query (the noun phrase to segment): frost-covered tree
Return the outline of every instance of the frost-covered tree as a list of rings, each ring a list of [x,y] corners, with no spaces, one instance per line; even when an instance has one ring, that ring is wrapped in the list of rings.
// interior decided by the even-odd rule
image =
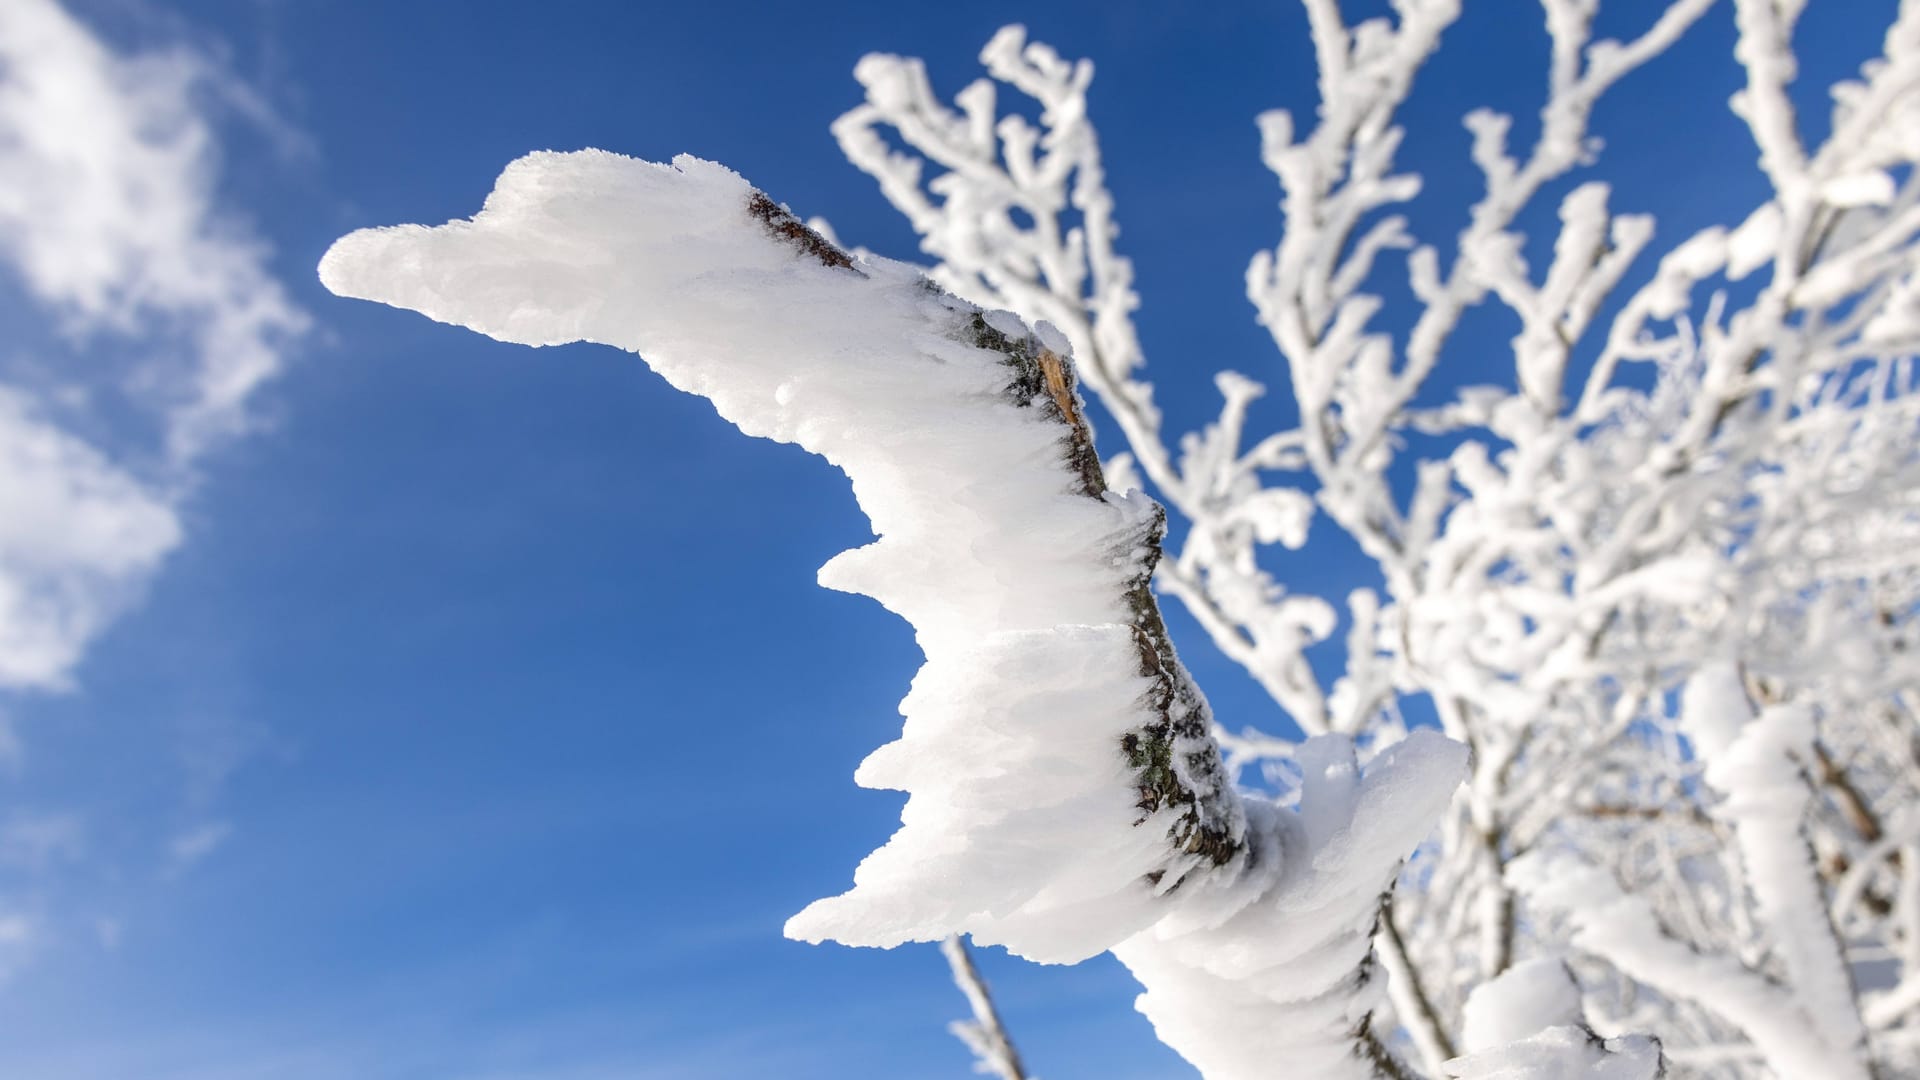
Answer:
[[[909,792],[899,832],[858,867],[853,890],[797,914],[790,935],[881,947],[964,935],[1051,963],[1113,951],[1144,985],[1140,1005],[1162,1038],[1210,1077],[1897,1077],[1920,1069],[1920,669],[1912,655],[1920,576],[1920,175],[1920,1],[1902,2],[1880,56],[1833,89],[1830,133],[1809,144],[1791,107],[1797,0],[1732,0],[1744,86],[1731,104],[1750,132],[1770,195],[1652,256],[1653,221],[1611,209],[1588,123],[1601,96],[1688,31],[1714,0],[1647,3],[1638,37],[1595,40],[1595,0],[1544,0],[1550,74],[1536,139],[1513,147],[1505,115],[1471,113],[1466,151],[1485,188],[1447,245],[1419,240],[1396,208],[1417,198],[1419,177],[1396,170],[1397,112],[1460,9],[1457,0],[1394,0],[1392,16],[1348,24],[1334,0],[1305,0],[1321,95],[1314,122],[1262,115],[1263,157],[1283,191],[1284,228],[1247,268],[1247,294],[1283,360],[1298,427],[1248,432],[1256,381],[1221,371],[1219,418],[1175,440],[1157,411],[1131,315],[1137,303],[1085,102],[1093,71],[1008,27],[981,54],[988,74],[945,104],[916,60],[870,55],[855,70],[867,99],[834,126],[843,148],[919,232],[930,271],[842,248],[724,167],[686,157],[662,166],[599,152],[533,155],[511,165],[473,220],[353,233],[321,265],[327,286],[532,346],[590,339],[630,350],[748,433],[800,444],[844,469],[879,539],[824,566],[822,584],[873,596],[911,622],[927,660],[903,706],[904,732],[860,766],[859,783]],[[1218,726],[1172,648],[1158,604],[1170,596],[1272,696],[1297,731]],[[1282,588],[1287,556],[1315,525],[1343,530],[1377,566],[1378,584],[1334,601]],[[1471,307],[1504,309],[1513,328],[1508,382],[1435,393]],[[958,942],[947,947],[977,1020],[960,1028],[985,1068],[1011,1080],[1023,1069]],[[1557,193],[1551,257],[1530,260],[1519,222]],[[1339,635],[1345,670],[1323,684],[1307,651]],[[1083,386],[1116,444],[1100,459]],[[997,104],[1009,91],[1034,102],[1038,124]]]

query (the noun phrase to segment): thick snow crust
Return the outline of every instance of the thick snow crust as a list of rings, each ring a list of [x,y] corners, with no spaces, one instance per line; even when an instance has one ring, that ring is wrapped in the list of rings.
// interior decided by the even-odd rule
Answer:
[[[722,416],[749,434],[798,444],[844,469],[879,539],[823,566],[822,585],[872,596],[910,621],[928,660],[903,704],[904,732],[859,767],[860,784],[911,792],[899,833],[859,867],[852,892],[814,904],[789,923],[792,936],[882,947],[964,931],[1042,961],[1073,961],[1098,953],[1155,918],[1148,875],[1171,870],[1164,828],[1139,820],[1120,738],[1150,720],[1123,599],[1153,507],[1141,496],[1094,499],[1075,491],[1061,458],[1062,425],[1005,398],[1010,375],[1002,356],[959,340],[969,309],[926,287],[912,267],[870,259],[855,269],[828,266],[770,235],[747,211],[753,188],[725,167],[683,156],[668,166],[590,151],[534,154],[510,165],[474,221],[360,231],[339,241],[321,262],[321,279],[334,291],[402,306],[509,341],[541,346],[589,339],[637,352],[674,386],[710,399]]]
[[[1256,834],[1271,846],[1282,871],[1257,900],[1225,909],[1196,904],[1172,910],[1150,929],[1114,950],[1147,988],[1138,1003],[1164,1041],[1178,1049],[1208,1077],[1252,1080],[1275,1075],[1275,1062],[1285,1062],[1292,1075],[1330,1079],[1377,1076],[1373,1062],[1357,1055],[1373,1011],[1385,995],[1385,979],[1372,962],[1371,939],[1379,907],[1403,860],[1425,836],[1457,786],[1466,765],[1465,748],[1431,731],[1420,731],[1374,758],[1365,771],[1358,767],[1350,740],[1334,734],[1310,739],[1298,751],[1304,778],[1297,812],[1249,799]]]
[[[1466,1054],[1447,1063],[1447,1074],[1467,1080],[1654,1080],[1663,1075],[1660,1047],[1649,1038],[1634,1036],[1607,1040],[1599,1037],[1584,1022],[1580,989],[1561,959],[1542,957],[1520,963],[1474,989],[1466,1004],[1463,1028]]]
[[[705,397],[742,432],[798,444],[844,469],[878,539],[823,566],[822,585],[872,596],[910,621],[927,658],[902,706],[903,733],[859,766],[859,783],[909,792],[899,831],[859,866],[852,891],[811,904],[787,924],[790,936],[881,947],[964,932],[1040,961],[1073,962],[1114,947],[1148,987],[1140,1004],[1165,1039],[1213,1077],[1266,1077],[1284,1060],[1302,1077],[1375,1076],[1361,1046],[1376,990],[1369,933],[1400,862],[1428,832],[1464,772],[1464,747],[1422,732],[1359,767],[1344,736],[1311,740],[1300,754],[1307,775],[1299,811],[1210,790],[1232,858],[1192,853],[1169,841],[1169,809],[1141,811],[1142,767],[1122,750],[1126,736],[1167,719],[1144,670],[1137,604],[1160,514],[1146,496],[1091,492],[1068,459],[1068,427],[1040,394],[1027,401],[1004,352],[980,346],[982,325],[1027,350],[1065,351],[1060,337],[1002,312],[984,313],[930,286],[912,267],[873,258],[837,266],[748,210],[757,193],[725,167],[684,156],[665,166],[592,151],[533,154],[512,164],[473,220],[359,231],[334,244],[319,268],[326,287],[532,346],[589,340],[637,352],[674,386]],[[1191,791],[1220,775],[1210,740],[1179,742],[1170,765]]]

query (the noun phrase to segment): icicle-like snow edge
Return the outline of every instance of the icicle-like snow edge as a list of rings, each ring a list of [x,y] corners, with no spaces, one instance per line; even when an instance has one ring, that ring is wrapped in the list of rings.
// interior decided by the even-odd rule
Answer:
[[[319,271],[335,293],[388,303],[528,346],[590,340],[637,352],[675,387],[706,397],[742,432],[798,444],[843,468],[879,539],[828,562],[822,584],[872,596],[911,622],[928,659],[905,702],[902,738],[876,751],[856,774],[861,784],[909,791],[900,832],[859,866],[852,892],[811,905],[788,925],[794,937],[881,946],[966,932],[1039,960],[1073,961],[1098,953],[1153,922],[1160,892],[1228,888],[1256,870],[1248,856],[1243,813],[1208,734],[1207,705],[1173,654],[1148,585],[1165,516],[1146,496],[1106,491],[1059,336],[949,297],[903,263],[846,257],[726,168],[683,155],[667,166],[589,150],[530,155],[508,166],[477,217],[444,225],[360,230],[332,246]]]
[[[1466,748],[1432,732],[1417,732],[1361,769],[1349,738],[1328,735],[1301,748],[1304,788],[1297,812],[1232,791],[1211,736],[1207,704],[1176,658],[1148,584],[1159,553],[1165,513],[1143,494],[1109,492],[1092,448],[1064,339],[1050,329],[952,298],[905,264],[843,254],[728,169],[683,155],[669,167],[592,151],[534,154],[510,165],[473,220],[359,231],[335,243],[319,270],[333,292],[401,306],[508,341],[538,345],[590,340],[637,352],[674,386],[707,397],[742,432],[798,444],[844,469],[878,539],[823,566],[821,584],[872,596],[910,622],[927,658],[902,706],[903,733],[860,765],[859,783],[909,792],[899,831],[859,866],[852,891],[808,906],[786,928],[796,938],[882,946],[965,933],[1040,961],[1071,962],[1114,948],[1148,988],[1140,1003],[1167,1042],[1215,1078],[1264,1077],[1282,1059],[1328,1080],[1396,1075],[1390,1052],[1369,1030],[1377,991],[1370,935],[1398,866],[1429,830],[1465,772]]]

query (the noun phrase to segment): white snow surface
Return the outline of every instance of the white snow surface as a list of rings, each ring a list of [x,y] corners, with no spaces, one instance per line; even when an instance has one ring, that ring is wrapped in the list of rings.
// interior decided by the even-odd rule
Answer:
[[[1738,668],[1731,662],[1719,661],[1704,665],[1687,683],[1682,694],[1681,729],[1702,759],[1711,762],[1720,758],[1734,745],[1753,716],[1753,708],[1742,682]]]
[[[1449,1075],[1463,1080],[1658,1080],[1665,1075],[1658,1043],[1642,1035],[1602,1040],[1584,1026],[1571,1024],[1547,1029],[1517,1043],[1456,1058],[1445,1064]]]
[[[1565,964],[1558,957],[1542,956],[1518,964],[1474,989],[1466,1004],[1462,1032],[1467,1053],[1446,1063],[1447,1074],[1467,1080],[1655,1080],[1663,1074],[1660,1047],[1651,1039],[1635,1036],[1603,1040],[1586,1026],[1579,987]]]
[[[1869,1075],[1858,1056],[1827,1044],[1787,988],[1721,955],[1703,953],[1669,934],[1645,898],[1623,892],[1610,873],[1567,855],[1534,852],[1511,862],[1506,878],[1524,894],[1535,913],[1565,918],[1572,929],[1571,944],[1578,950],[1606,958],[1637,981],[1661,993],[1703,1002],[1724,1020],[1743,1031],[1764,1055],[1769,1067],[1784,1080],[1865,1080]],[[1479,1080],[1516,1074],[1468,1072],[1462,1075]]]
[[[1843,965],[1811,844],[1802,824],[1812,794],[1805,774],[1817,737],[1812,711],[1801,705],[1771,705],[1755,713],[1729,666],[1702,672],[1688,686],[1682,728],[1697,745],[1705,762],[1704,779],[1722,798],[1715,815],[1730,824],[1758,913],[1771,927],[1779,956],[1807,1022],[1834,1054],[1850,1061],[1864,1060],[1866,1038],[1848,969]]]
[[[747,433],[798,444],[843,468],[879,539],[823,566],[822,585],[872,596],[910,622],[928,659],[903,705],[903,737],[873,753],[855,775],[866,786],[910,791],[898,834],[859,867],[852,892],[814,904],[789,923],[791,936],[883,947],[965,931],[1041,961],[1078,961],[1150,923],[1155,909],[1145,876],[1172,868],[1164,821],[1140,823],[1120,736],[1151,719],[1122,597],[1152,508],[1143,497],[1094,500],[1074,490],[1062,456],[1063,427],[1036,408],[1011,408],[1001,391],[1012,379],[998,354],[955,340],[964,315],[906,265],[869,259],[856,270],[826,266],[771,236],[746,210],[753,189],[733,171],[685,155],[664,166],[599,151],[533,154],[509,165],[475,220],[362,231],[340,240],[322,260],[321,279],[336,292],[402,306],[509,341],[541,346],[588,339],[637,352],[675,387],[710,398],[721,415]],[[996,312],[994,328],[1025,334],[1019,319]]]
[[[903,734],[859,766],[859,783],[909,792],[899,831],[859,866],[851,892],[814,903],[788,922],[790,936],[881,947],[964,932],[1038,961],[1073,962],[1114,947],[1147,987],[1140,1004],[1167,1041],[1213,1078],[1268,1076],[1285,1059],[1304,1077],[1374,1076],[1355,1048],[1379,983],[1369,959],[1371,925],[1400,862],[1429,831],[1465,771],[1465,747],[1421,731],[1359,768],[1344,736],[1312,740],[1301,753],[1308,776],[1299,813],[1255,798],[1226,800],[1240,853],[1221,866],[1174,849],[1165,810],[1143,818],[1121,736],[1155,720],[1124,594],[1138,575],[1155,506],[1142,494],[1087,496],[1064,458],[1066,428],[1044,409],[1015,407],[1004,357],[963,340],[975,309],[929,287],[913,267],[865,256],[852,269],[828,266],[775,236],[746,210],[753,189],[725,167],[682,155],[669,166],[589,151],[533,154],[510,165],[473,220],[359,231],[336,242],[319,267],[326,287],[532,346],[592,340],[635,352],[676,387],[707,397],[742,432],[798,444],[843,468],[879,539],[823,566],[821,584],[872,596],[910,621],[927,658],[902,706]],[[1019,319],[996,311],[988,324],[1013,338],[1029,335]]]
[[[1286,1062],[1291,1075],[1327,1080],[1378,1076],[1355,1052],[1355,1034],[1385,994],[1385,977],[1371,962],[1371,937],[1381,898],[1391,886],[1402,860],[1420,843],[1458,785],[1467,763],[1465,746],[1424,729],[1376,756],[1364,771],[1357,766],[1351,740],[1341,735],[1317,736],[1301,747],[1299,758],[1304,775],[1298,812],[1249,799],[1254,834],[1278,850],[1267,858],[1284,869],[1258,900],[1223,912],[1200,905],[1174,912],[1114,951],[1147,988],[1136,1005],[1154,1023],[1157,1034],[1213,1080],[1259,1080],[1275,1075],[1275,1062]]]
[[[1580,992],[1562,960],[1549,956],[1523,961],[1473,990],[1464,1009],[1462,1033],[1466,1049],[1473,1052],[1491,1049],[1526,1038],[1550,1028],[1583,1022]]]

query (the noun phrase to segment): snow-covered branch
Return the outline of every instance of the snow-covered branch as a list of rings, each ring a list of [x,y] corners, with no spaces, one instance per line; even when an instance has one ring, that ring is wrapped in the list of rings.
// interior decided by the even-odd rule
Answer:
[[[980,54],[987,76],[943,103],[917,59],[869,55],[855,71],[866,98],[833,127],[843,149],[917,229],[932,271],[842,251],[724,168],[685,157],[666,167],[595,152],[534,155],[512,165],[473,221],[354,233],[327,255],[326,284],[528,345],[593,340],[632,351],[746,432],[800,444],[844,469],[879,539],[823,567],[822,584],[873,596],[910,622],[928,659],[903,705],[903,733],[860,766],[859,782],[908,792],[900,831],[859,866],[851,892],[814,903],[788,925],[794,936],[880,946],[963,934],[1050,962],[1115,951],[1146,987],[1140,1004],[1163,1038],[1211,1077],[1407,1077],[1610,1077],[1853,1077],[1882,1080],[1920,1068],[1920,639],[1920,1],[1903,1],[1880,56],[1835,88],[1828,135],[1810,139],[1793,112],[1795,0],[1729,0],[1744,85],[1731,106],[1751,133],[1767,196],[1659,252],[1651,216],[1618,211],[1595,166],[1599,103],[1711,13],[1714,0],[1672,0],[1636,9],[1627,41],[1596,39],[1598,0],[1541,0],[1548,52],[1538,137],[1515,148],[1508,116],[1471,112],[1457,162],[1485,181],[1451,245],[1422,241],[1403,212],[1422,188],[1399,163],[1402,105],[1461,12],[1457,0],[1393,0],[1390,15],[1349,24],[1336,0],[1304,0],[1320,93],[1311,126],[1275,110],[1259,117],[1263,161],[1280,182],[1284,232],[1247,267],[1246,292],[1284,361],[1298,427],[1254,430],[1259,381],[1214,371],[1220,411],[1197,431],[1169,433],[1156,405],[1088,98],[1094,69],[1007,27]],[[1152,586],[1182,602],[1220,653],[1243,666],[1300,730],[1218,725],[1173,650]],[[1337,604],[1284,589],[1274,569],[1323,516],[1374,561],[1378,577]],[[1511,375],[1437,399],[1434,376],[1470,345],[1462,318],[1482,304],[1510,321]],[[977,1014],[968,1045],[1003,1078],[1020,1070],[977,981],[955,966]],[[1080,379],[1121,440],[1102,462]],[[1308,654],[1338,636],[1345,668],[1323,682]],[[1522,226],[1558,213],[1548,247],[1529,246]],[[1242,769],[1257,769],[1280,796],[1235,791]],[[1037,123],[999,104],[1010,93],[1037,106]],[[1415,433],[1443,449],[1400,462]],[[1409,310],[1382,315],[1404,283]]]
[[[903,735],[861,764],[859,782],[909,792],[900,832],[859,866],[851,892],[814,903],[788,923],[791,936],[881,947],[963,933],[1041,961],[1070,962],[1113,948],[1148,988],[1141,1004],[1167,1041],[1214,1076],[1253,1078],[1289,1057],[1326,1076],[1390,1076],[1398,1066],[1371,1034],[1370,927],[1400,862],[1427,832],[1460,778],[1463,748],[1422,732],[1359,768],[1345,739],[1309,745],[1320,767],[1296,811],[1233,791],[1209,735],[1208,708],[1176,659],[1148,587],[1164,517],[1145,495],[1109,492],[1092,449],[1063,338],[947,295],[906,265],[844,255],[727,169],[684,156],[668,167],[593,151],[532,155],[510,166],[472,221],[360,231],[336,243],[320,267],[335,292],[395,304],[525,345],[591,340],[635,351],[673,384],[708,398],[745,433],[794,442],[844,469],[879,539],[823,567],[823,584],[872,596],[910,621],[928,659],[905,702]]]
[[[1920,851],[1899,810],[1920,795],[1914,619],[1920,611],[1920,180],[1920,3],[1902,3],[1879,56],[1834,88],[1826,138],[1806,138],[1793,109],[1795,0],[1731,0],[1743,88],[1730,104],[1752,135],[1768,198],[1655,255],[1652,217],[1616,211],[1606,183],[1577,176],[1599,160],[1593,117],[1605,96],[1710,15],[1713,0],[1674,0],[1635,11],[1637,34],[1596,40],[1597,0],[1541,0],[1549,52],[1538,134],[1529,147],[1509,146],[1510,118],[1485,109],[1469,114],[1463,157],[1486,183],[1448,253],[1417,238],[1399,208],[1420,196],[1419,177],[1398,167],[1400,107],[1460,13],[1454,0],[1396,0],[1389,15],[1349,24],[1335,0],[1304,0],[1320,95],[1310,128],[1282,111],[1260,116],[1264,162],[1280,181],[1285,230],[1247,269],[1247,294],[1285,361],[1300,426],[1271,434],[1247,430],[1248,404],[1265,388],[1233,372],[1218,374],[1220,418],[1177,440],[1163,430],[1134,328],[1131,266],[1118,254],[1086,97],[1092,70],[1007,29],[982,54],[989,74],[947,108],[936,100],[917,61],[873,56],[860,67],[869,100],[839,122],[843,146],[911,218],[940,279],[969,295],[1059,324],[1102,373],[1087,380],[1126,442],[1114,475],[1137,469],[1188,528],[1155,579],[1307,734],[1352,733],[1363,757],[1406,736],[1405,698],[1426,698],[1446,732],[1473,747],[1472,779],[1400,889],[1382,946],[1405,1048],[1436,1073],[1460,1038],[1469,995],[1534,954],[1611,939],[1529,920],[1509,869],[1518,856],[1572,858],[1610,874],[1671,947],[1573,957],[1594,1029],[1652,1028],[1678,1063],[1732,1077],[1793,1068],[1795,1031],[1868,1070],[1920,1066]],[[1323,686],[1306,655],[1341,631],[1335,605],[1285,590],[1269,570],[1322,513],[1376,561],[1381,585],[1348,598],[1344,674]],[[1716,764],[1673,702],[1693,678],[1731,661],[1753,689],[1747,767]],[[1469,385],[1444,402],[1428,391],[1471,307],[1493,304],[1514,320],[1509,386]],[[1229,764],[1293,786],[1303,744],[1288,733],[1218,732]],[[1758,1013],[1705,996],[1705,980],[1679,972],[1686,955],[1753,988]],[[1041,128],[994,115],[996,81],[1040,102]],[[1521,224],[1558,205],[1550,260],[1532,267]],[[1385,330],[1383,276],[1404,274],[1416,304]],[[1443,454],[1402,467],[1395,461],[1411,431],[1448,440]]]
[[[1126,439],[1128,450],[1115,460],[1115,487],[1129,488],[1136,466],[1163,500],[1193,526],[1179,556],[1164,565],[1161,581],[1192,610],[1217,646],[1247,667],[1310,733],[1329,729],[1324,696],[1301,654],[1330,633],[1335,615],[1319,597],[1288,596],[1254,558],[1258,546],[1303,544],[1313,505],[1301,492],[1263,486],[1259,471],[1304,467],[1302,446],[1283,435],[1243,447],[1246,408],[1265,388],[1229,371],[1217,379],[1223,403],[1219,421],[1173,446],[1147,384],[1136,376],[1145,361],[1131,316],[1138,304],[1131,263],[1115,249],[1114,200],[1105,185],[1096,133],[1088,118],[1086,95],[1094,71],[1088,61],[1067,62],[1048,46],[1027,41],[1024,29],[1013,25],[997,34],[980,56],[992,78],[975,81],[946,106],[934,95],[920,61],[883,54],[868,55],[855,69],[868,99],[835,122],[834,131],[850,161],[879,181],[881,192],[915,225],[925,252],[940,261],[931,276],[959,295],[1051,323],[1066,335],[1090,387]],[[1017,112],[995,119],[1001,87],[1031,98],[1041,107],[1039,131]],[[920,156],[892,150],[882,130],[888,128]],[[927,164],[945,171],[928,178]]]

